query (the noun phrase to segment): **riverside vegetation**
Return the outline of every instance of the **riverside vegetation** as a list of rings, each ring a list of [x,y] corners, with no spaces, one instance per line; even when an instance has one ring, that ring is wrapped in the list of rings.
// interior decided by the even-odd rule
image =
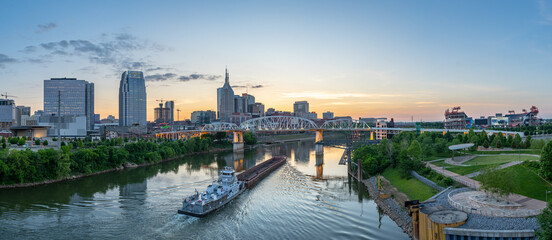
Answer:
[[[60,179],[73,175],[88,174],[120,167],[125,163],[142,164],[159,162],[163,160],[187,154],[202,152],[212,148],[230,148],[233,144],[226,139],[226,133],[218,133],[214,135],[207,134],[199,138],[192,138],[188,140],[177,140],[173,141],[164,139],[128,139],[116,138],[108,140],[94,141],[88,138],[84,139],[73,139],[67,142],[62,142],[61,150],[53,149],[41,149],[33,152],[31,149],[21,150],[0,149],[0,184],[4,185],[24,183],[30,183]],[[244,135],[245,144],[255,144],[256,140],[254,134],[248,133]],[[22,139],[10,138],[8,142],[18,142]],[[2,138],[2,143],[6,144],[6,139]],[[42,143],[47,146],[47,140]]]
[[[395,182],[401,179],[411,181],[411,176],[410,171],[412,170],[444,187],[450,186],[456,183],[450,177],[445,178],[430,168],[425,166],[424,161],[432,160],[451,157],[451,153],[448,146],[465,143],[474,143],[474,146],[464,153],[479,154],[477,150],[478,146],[498,148],[507,148],[532,149],[530,150],[523,150],[539,154],[545,144],[544,140],[535,140],[528,136],[524,142],[520,135],[510,136],[505,136],[501,133],[488,136],[486,132],[477,133],[472,129],[466,134],[459,134],[453,135],[449,132],[443,134],[432,132],[426,132],[421,134],[417,134],[413,132],[403,132],[393,136],[390,140],[384,139],[377,145],[369,145],[359,148],[354,151],[354,161],[361,160],[363,168],[366,174],[370,176],[381,174],[385,176],[394,176]],[[420,189],[421,192],[429,193],[420,197],[424,198],[428,197],[433,191],[429,189]],[[406,193],[408,187],[403,189],[399,188],[402,184],[397,183],[396,186],[399,190]],[[395,177],[398,174],[400,178]]]

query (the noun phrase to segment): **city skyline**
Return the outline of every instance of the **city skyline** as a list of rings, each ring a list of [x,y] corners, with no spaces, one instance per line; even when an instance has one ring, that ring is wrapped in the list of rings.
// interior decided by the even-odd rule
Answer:
[[[309,101],[311,111],[321,114],[329,110],[337,116],[368,117],[392,117],[399,121],[421,120],[442,121],[445,109],[460,105],[469,116],[485,116],[538,106],[544,118],[552,118],[552,104],[547,100],[551,82],[552,49],[548,43],[552,38],[552,4],[546,1],[504,2],[495,1],[483,2],[470,1],[460,3],[428,2],[424,5],[419,3],[341,2],[264,3],[250,2],[174,3],[161,5],[147,2],[133,5],[114,3],[109,7],[89,3],[57,2],[53,4],[41,2],[25,3],[9,2],[1,11],[1,21],[12,23],[0,26],[3,36],[0,40],[0,73],[3,79],[0,91],[13,95],[17,105],[31,106],[33,110],[42,109],[42,80],[65,77],[84,79],[95,84],[95,111],[104,117],[108,115],[119,116],[117,103],[120,74],[126,70],[144,72],[147,90],[147,120],[152,121],[157,99],[175,99],[175,109],[182,109],[181,118],[189,118],[191,112],[198,110],[217,110],[216,89],[224,83],[223,68],[228,65],[235,94],[248,93],[253,95],[268,108],[292,112],[294,101]],[[164,12],[166,16],[142,15],[147,9]],[[51,15],[61,10],[64,15]],[[79,9],[88,9],[83,14]]]

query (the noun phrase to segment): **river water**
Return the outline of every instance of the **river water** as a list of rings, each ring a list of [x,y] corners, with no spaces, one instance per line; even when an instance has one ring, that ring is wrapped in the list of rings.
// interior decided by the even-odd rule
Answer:
[[[257,148],[240,154],[227,152],[194,156],[151,166],[115,172],[47,185],[27,188],[0,190],[0,239],[216,239],[408,239],[407,235],[387,216],[381,212],[365,190],[347,176],[346,166],[337,164],[344,150],[326,147],[323,156],[315,155],[313,141],[303,141]],[[210,183],[218,178],[218,170],[226,166],[231,166],[240,171],[251,167],[275,155],[288,155],[288,162],[223,208],[203,218],[190,217],[176,213],[184,197],[205,189]]]

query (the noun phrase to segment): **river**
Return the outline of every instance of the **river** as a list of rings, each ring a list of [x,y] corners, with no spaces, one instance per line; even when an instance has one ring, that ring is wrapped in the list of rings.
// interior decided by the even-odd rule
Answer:
[[[226,152],[193,156],[151,166],[114,172],[68,181],[34,187],[14,189],[0,189],[0,239],[222,239],[410,239],[388,216],[382,213],[368,195],[364,187],[347,177],[346,166],[337,164],[344,150],[326,147],[322,157],[315,154],[313,141],[302,141],[247,150],[242,154]],[[205,189],[210,183],[218,178],[218,170],[228,165],[240,170],[247,169],[279,153],[288,156],[288,162],[271,174],[252,189],[248,190],[224,208],[203,218],[190,217],[176,213],[184,197]]]

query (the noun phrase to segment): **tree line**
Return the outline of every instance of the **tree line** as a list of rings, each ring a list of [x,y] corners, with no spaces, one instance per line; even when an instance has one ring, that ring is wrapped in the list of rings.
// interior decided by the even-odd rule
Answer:
[[[213,139],[208,138],[193,138],[185,141],[179,140],[174,141],[162,140],[158,142],[150,140],[140,140],[122,145],[123,140],[106,140],[94,143],[89,143],[94,146],[90,148],[85,148],[75,149],[73,143],[68,143],[61,147],[61,150],[49,149],[42,149],[35,152],[29,149],[23,150],[4,150],[0,151],[0,184],[11,184],[37,182],[46,180],[59,179],[71,175],[82,174],[86,174],[118,167],[127,162],[136,164],[153,163],[169,158],[190,153],[205,151],[213,144]]]

